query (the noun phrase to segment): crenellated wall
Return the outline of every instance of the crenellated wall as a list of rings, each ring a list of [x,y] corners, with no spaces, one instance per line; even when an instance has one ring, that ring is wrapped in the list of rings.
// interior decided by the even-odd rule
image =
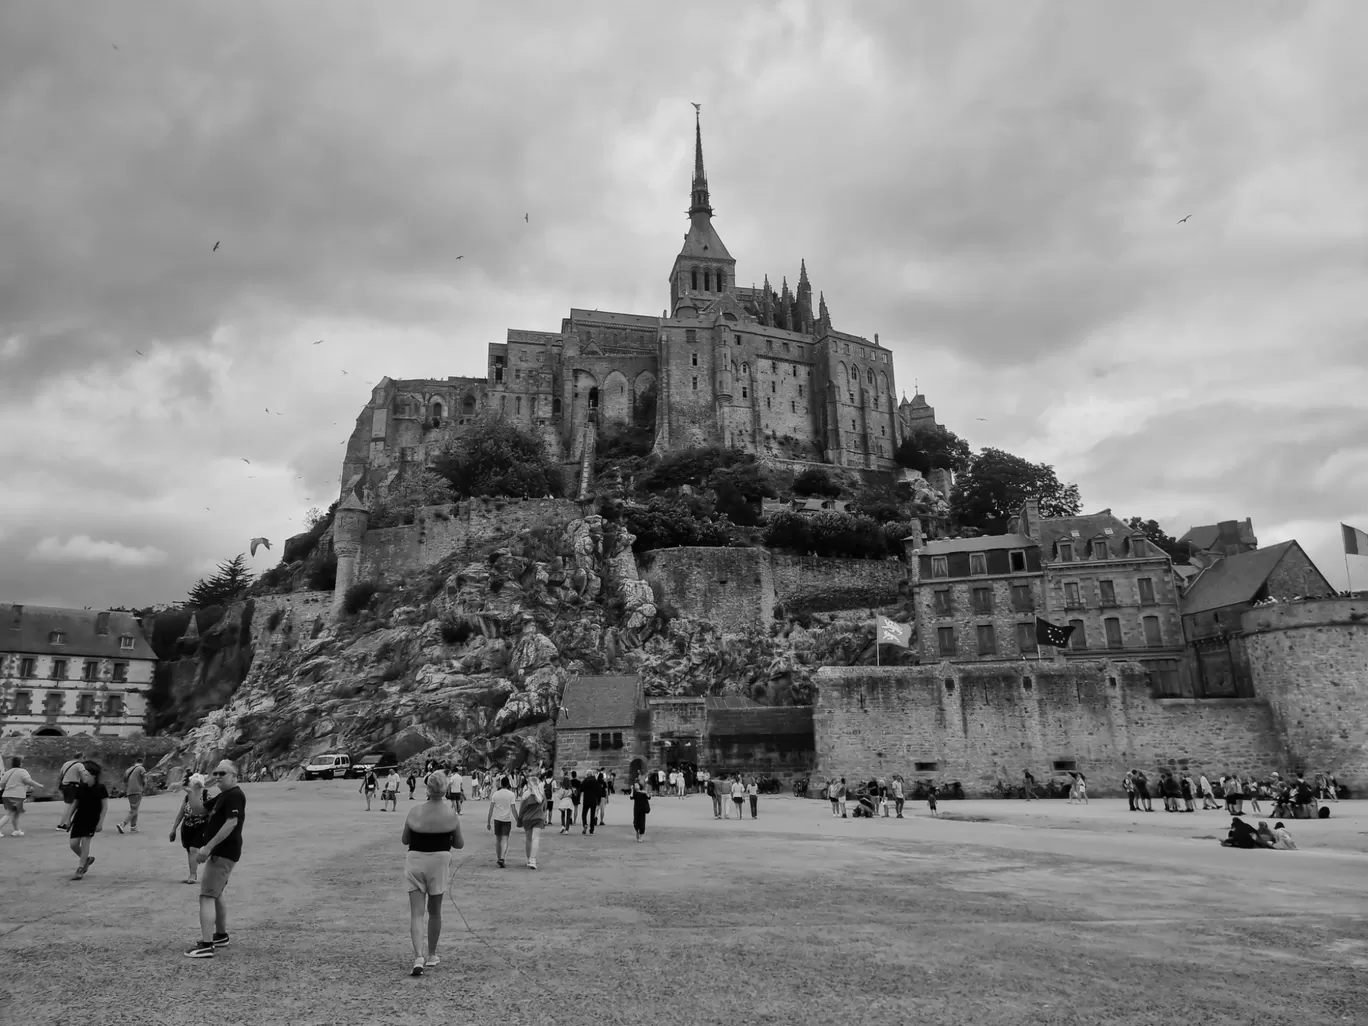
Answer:
[[[1357,794],[1368,788],[1368,600],[1333,598],[1257,606],[1240,618],[1255,694],[1269,703],[1292,769],[1304,771],[1310,776],[1320,771],[1333,774]]]

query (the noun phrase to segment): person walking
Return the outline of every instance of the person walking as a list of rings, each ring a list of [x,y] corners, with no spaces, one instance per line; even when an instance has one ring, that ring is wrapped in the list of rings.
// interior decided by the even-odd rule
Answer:
[[[3,828],[7,821],[12,824],[11,836],[26,836],[21,827],[21,819],[24,813],[24,804],[30,792],[38,786],[30,775],[22,766],[22,757],[13,755],[9,769],[0,774],[0,803],[3,807],[3,814],[0,814],[0,836],[3,836]]]
[[[241,859],[246,805],[246,798],[238,784],[238,770],[235,763],[223,759],[211,773],[218,792],[209,808],[209,819],[204,831],[206,838],[195,859],[204,867],[200,880],[199,905],[200,941],[185,952],[186,956],[196,958],[215,957],[216,949],[228,946],[231,942],[227,927],[227,906],[223,895],[232,872]]]
[[[1086,776],[1078,772],[1077,776],[1075,788],[1078,799],[1081,804],[1085,805],[1089,804],[1087,792],[1087,785]]]
[[[937,788],[934,782],[928,783],[927,799],[929,812],[934,817],[938,817],[937,804]]]
[[[1142,772],[1137,770],[1134,777],[1137,798],[1143,807],[1143,811],[1149,812],[1153,811],[1150,791],[1146,775]]]
[[[448,793],[453,804],[454,810],[459,816],[461,812],[465,795],[465,781],[458,768],[453,770],[448,783]]]
[[[574,821],[573,789],[571,785],[570,776],[562,777],[556,803],[560,816],[561,835],[568,833]]]
[[[529,869],[536,870],[541,831],[546,826],[544,792],[541,780],[534,776],[528,776],[525,782],[523,796],[516,815],[517,824],[525,832],[525,852],[527,860],[526,865]]]
[[[646,818],[650,811],[650,799],[644,786],[638,783],[633,783],[631,793],[631,798],[633,809],[633,829],[638,843],[642,842],[646,828]]]
[[[1216,802],[1211,782],[1203,772],[1199,777],[1198,782],[1198,786],[1202,799],[1203,804],[1202,807],[1203,811],[1214,809],[1219,809],[1220,805]]]
[[[65,806],[56,830],[68,830],[71,818],[74,812],[76,795],[83,784],[84,774],[84,764],[89,758],[90,753],[81,752],[76,758],[69,760],[62,765],[58,775],[60,793]]]
[[[738,821],[743,820],[743,811],[747,786],[742,776],[737,773],[733,783],[731,795],[737,816]]]
[[[746,785],[746,795],[748,799],[751,816],[753,820],[758,818],[758,784],[756,778],[752,776]]]
[[[116,824],[116,829],[120,834],[137,832],[138,813],[143,796],[146,778],[146,771],[140,755],[122,776],[129,809],[128,817]]]
[[[1137,797],[1133,775],[1133,771],[1128,770],[1123,778],[1123,788],[1128,800],[1129,811],[1139,811],[1137,807]]]
[[[464,846],[459,817],[446,800],[447,780],[442,772],[432,772],[425,779],[426,800],[408,813],[401,835],[401,843],[407,846],[404,874],[410,904],[410,933],[414,959],[411,976],[421,976],[426,968],[436,967],[440,962],[437,950],[442,924],[442,905],[450,874],[452,849],[460,850]]]
[[[1023,769],[1024,789],[1024,798],[1029,801],[1035,798],[1035,778],[1028,769]]]
[[[895,806],[896,818],[904,818],[905,791],[903,778],[900,774],[896,774],[892,777],[891,788]]]
[[[381,789],[382,803],[382,811],[397,811],[397,803],[399,783],[397,772],[392,772],[386,775]],[[385,809],[388,803],[389,808]]]
[[[581,818],[582,834],[593,834],[598,821],[597,815],[600,802],[600,796],[598,790],[600,784],[594,775],[588,773],[581,783]]]
[[[510,787],[510,779],[506,776],[499,778],[499,787],[491,794],[487,820],[487,829],[493,832],[495,837],[496,859],[499,868],[505,868],[505,857],[515,817],[513,811],[515,796]]]
[[[189,779],[185,795],[170,832],[169,842],[175,843],[179,826],[179,836],[187,857],[188,875],[182,882],[189,884],[198,884],[198,852],[204,840],[204,831],[208,822],[208,808],[205,802],[205,777],[194,773]]]
[[[406,781],[409,792],[409,800],[411,801],[415,800],[415,793],[417,780],[414,773],[410,772]]]
[[[837,803],[841,818],[848,818],[847,809],[847,805],[848,791],[846,778],[841,777],[838,783],[836,791],[837,797]]]
[[[1261,814],[1261,808],[1259,802],[1259,786],[1251,774],[1246,780],[1243,789],[1243,793],[1250,806],[1250,812],[1253,814]]]
[[[366,801],[366,811],[371,811],[373,797],[378,789],[378,784],[374,772],[368,770],[357,793],[363,793]]]
[[[827,782],[826,788],[827,796],[831,803],[832,816],[836,818],[840,814],[837,782],[834,778]]]
[[[583,799],[583,782],[578,778],[577,771],[572,771],[570,775],[570,786],[572,805],[572,813],[571,822],[572,824],[578,819],[582,819],[580,811],[580,806]]]
[[[78,859],[78,868],[72,879],[78,881],[83,879],[89,867],[95,860],[90,851],[94,835],[102,831],[108,808],[108,791],[100,781],[101,768],[94,760],[81,763],[81,782],[75,793],[74,806],[69,825],[69,846]]]
[[[606,777],[601,767],[597,775],[599,800],[598,811],[598,821],[599,825],[606,825],[606,812],[609,802],[609,789]]]
[[[722,800],[720,792],[720,781],[716,780],[709,776],[705,783],[705,792],[710,798],[712,803],[714,818],[721,819],[723,810],[722,805]]]

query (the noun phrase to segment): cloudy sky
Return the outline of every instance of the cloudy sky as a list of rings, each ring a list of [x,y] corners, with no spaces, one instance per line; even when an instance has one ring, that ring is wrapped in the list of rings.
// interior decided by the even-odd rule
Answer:
[[[264,571],[308,510],[336,498],[343,440],[379,378],[483,374],[485,346],[511,327],[554,331],[571,305],[654,314],[668,303],[667,273],[686,227],[694,101],[700,102],[715,218],[744,282],[795,277],[802,257],[838,328],[879,338],[894,350],[901,388],[918,383],[945,423],[971,441],[1050,463],[1081,488],[1086,507],[1156,518],[1173,533],[1223,518],[1252,517],[1261,545],[1296,536],[1338,586],[1345,581],[1337,522],[1368,528],[1368,76],[1368,6],[1352,2],[1059,3],[995,2],[568,4],[286,2],[61,4],[19,0],[0,12],[0,601],[97,606],[179,600],[197,577],[262,534],[277,542],[252,562]],[[1359,559],[1354,583],[1368,588],[1368,559]]]

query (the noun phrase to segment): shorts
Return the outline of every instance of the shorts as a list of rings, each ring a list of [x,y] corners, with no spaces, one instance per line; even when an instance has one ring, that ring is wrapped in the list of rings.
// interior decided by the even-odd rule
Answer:
[[[204,834],[204,825],[189,825],[181,824],[180,837],[183,848],[187,851],[201,847],[205,839]]]
[[[511,821],[494,821],[493,824],[496,837],[505,837],[511,835],[511,830],[513,825]]]
[[[445,891],[449,876],[452,856],[450,851],[430,852],[410,851],[406,854],[404,874],[408,892],[420,892],[430,895],[442,895]]]
[[[74,783],[64,783],[60,785],[60,791],[63,802],[69,804],[75,800],[77,791],[78,785]]]
[[[221,857],[211,855],[204,865],[200,881],[200,895],[215,898],[221,897],[231,874],[237,862]]]
[[[24,809],[25,798],[3,798],[0,802],[2,801],[5,812],[13,816],[17,816],[23,813]]]
[[[143,796],[142,792],[126,794],[129,806],[131,812],[139,809]]]

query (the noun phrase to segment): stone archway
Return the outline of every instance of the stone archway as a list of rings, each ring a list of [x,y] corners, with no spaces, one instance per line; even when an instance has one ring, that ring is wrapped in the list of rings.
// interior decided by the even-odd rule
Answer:
[[[54,726],[44,726],[34,731],[32,736],[39,737],[62,737],[67,736],[66,732],[61,728]]]

